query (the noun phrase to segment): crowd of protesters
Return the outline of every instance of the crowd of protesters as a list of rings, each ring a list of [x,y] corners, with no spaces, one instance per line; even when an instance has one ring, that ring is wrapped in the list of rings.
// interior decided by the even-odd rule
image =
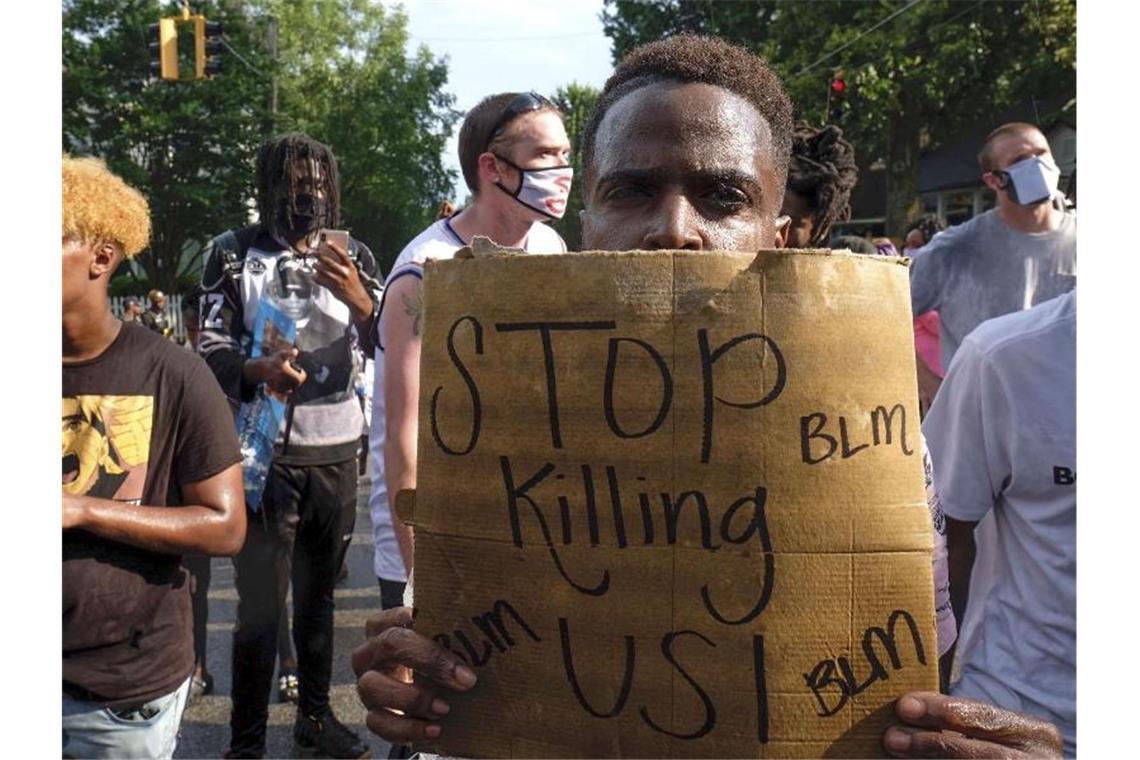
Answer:
[[[1026,123],[1001,124],[978,146],[980,179],[994,194],[996,207],[954,228],[922,216],[897,240],[835,235],[859,178],[855,150],[838,127],[796,125],[781,81],[762,58],[716,38],[680,35],[632,50],[615,68],[582,135],[580,176],[571,169],[569,140],[556,104],[536,92],[491,94],[467,114],[458,136],[459,161],[472,200],[458,211],[447,203],[436,220],[405,246],[384,280],[365,242],[323,234],[341,225],[339,173],[333,150],[308,135],[288,134],[265,141],[255,171],[258,222],[209,239],[202,282],[185,307],[191,353],[172,348],[164,293],[151,291],[148,310],[129,298],[121,322],[111,316],[106,287],[118,264],[147,245],[150,223],[146,201],[96,159],[65,157],[63,168],[64,524],[63,753],[72,757],[171,756],[186,700],[214,689],[203,646],[210,556],[233,555],[239,603],[233,641],[229,757],[263,757],[272,677],[278,658],[290,658],[279,692],[298,704],[293,734],[298,757],[368,757],[368,745],[333,715],[328,698],[333,650],[333,590],[354,527],[358,464],[366,431],[372,478],[369,500],[380,613],[368,622],[366,643],[350,654],[370,728],[403,754],[411,742],[439,737],[450,693],[472,689],[477,676],[452,654],[411,629],[415,561],[411,529],[396,516],[392,495],[415,486],[425,259],[451,258],[478,235],[534,255],[565,253],[567,245],[548,223],[563,216],[572,180],[583,183],[582,250],[828,248],[910,258],[917,378],[924,426],[935,551],[935,602],[947,693],[914,692],[900,699],[882,745],[893,756],[1075,755],[1075,213],[1057,189],[1059,172],[1041,129]],[[276,440],[264,496],[257,512],[245,509],[234,416],[262,387],[288,400],[288,418]],[[260,357],[249,352],[261,302],[296,309],[297,339]],[[367,362],[371,373],[369,425],[357,391]],[[291,627],[284,604],[290,583],[295,597]]]

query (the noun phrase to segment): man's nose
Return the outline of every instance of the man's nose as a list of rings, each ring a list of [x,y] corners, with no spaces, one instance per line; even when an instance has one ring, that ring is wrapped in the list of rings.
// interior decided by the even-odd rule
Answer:
[[[645,250],[702,250],[704,246],[699,227],[700,215],[682,194],[665,196],[657,206],[654,216],[641,242],[641,248]]]

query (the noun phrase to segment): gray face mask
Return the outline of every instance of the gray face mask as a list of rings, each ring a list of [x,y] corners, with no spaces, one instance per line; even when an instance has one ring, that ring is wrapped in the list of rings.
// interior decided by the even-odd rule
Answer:
[[[996,176],[1006,175],[1005,189],[1011,200],[1020,205],[1028,206],[1049,200],[1056,191],[1060,174],[1059,169],[1051,158],[1043,156],[1031,156],[1012,165],[1005,171],[993,171]]]

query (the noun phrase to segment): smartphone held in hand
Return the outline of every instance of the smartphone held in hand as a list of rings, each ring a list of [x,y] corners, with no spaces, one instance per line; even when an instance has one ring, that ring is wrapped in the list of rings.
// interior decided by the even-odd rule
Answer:
[[[323,229],[319,231],[318,240],[318,246],[317,250],[319,255],[334,255],[330,249],[329,244],[335,242],[337,246],[347,252],[349,249],[350,234],[347,230]]]

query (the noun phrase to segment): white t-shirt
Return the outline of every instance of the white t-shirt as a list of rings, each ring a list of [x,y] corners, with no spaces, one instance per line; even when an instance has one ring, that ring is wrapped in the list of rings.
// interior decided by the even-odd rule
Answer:
[[[369,505],[373,529],[374,551],[374,570],[377,577],[386,580],[406,582],[407,576],[391,520],[383,458],[383,448],[386,430],[386,412],[384,398],[384,362],[383,349],[378,340],[375,356],[372,395],[372,413],[369,436],[369,443],[372,477]],[[449,259],[466,244],[454,230],[448,218],[432,224],[406,245],[398,257],[385,282],[385,297],[393,282],[402,277],[413,276],[422,279],[423,262],[427,259]],[[567,252],[565,241],[545,223],[534,223],[523,246],[529,253],[548,254]],[[385,306],[381,303],[381,315]]]
[[[951,693],[1039,716],[1058,725],[1064,737],[1067,757],[1076,753],[1075,721],[1076,417],[1075,382],[1076,290],[1030,309],[984,322],[962,342],[923,428],[934,461],[935,477],[945,515],[961,521],[981,521],[975,532],[977,552],[959,643],[963,674]]]

